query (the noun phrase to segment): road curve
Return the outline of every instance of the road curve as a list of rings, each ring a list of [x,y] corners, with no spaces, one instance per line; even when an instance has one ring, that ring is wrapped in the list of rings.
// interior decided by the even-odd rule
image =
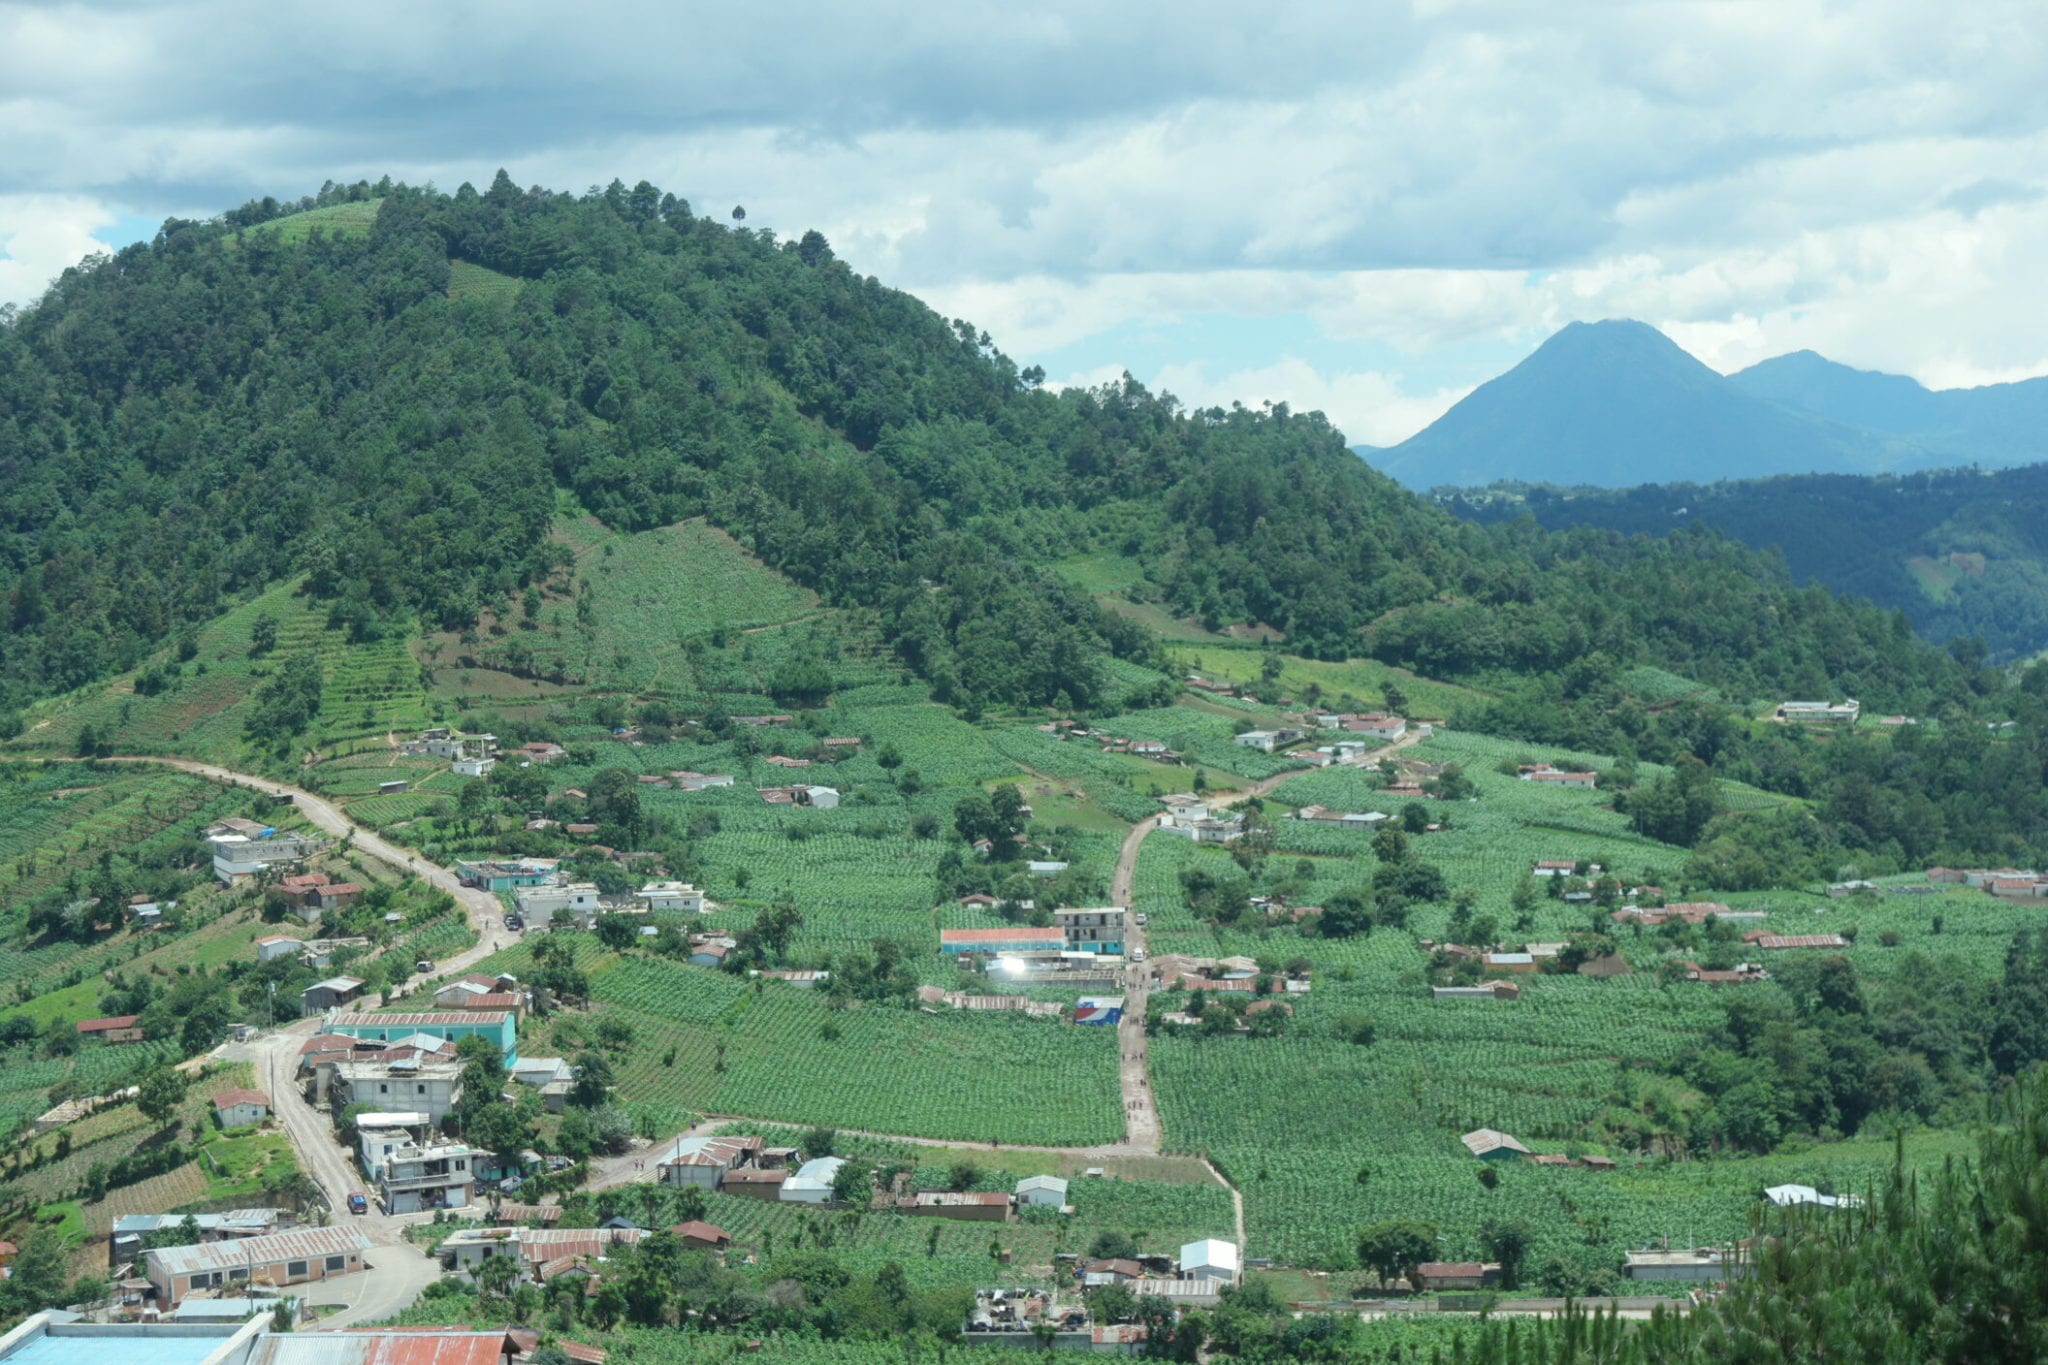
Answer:
[[[273,796],[290,795],[294,805],[315,826],[401,872],[413,874],[451,895],[465,912],[479,940],[473,948],[436,962],[436,973],[458,973],[514,942],[502,925],[502,906],[491,894],[461,884],[454,873],[352,821],[330,801],[301,787],[187,758],[167,756],[115,756],[95,761],[166,766],[229,785],[244,787]]]

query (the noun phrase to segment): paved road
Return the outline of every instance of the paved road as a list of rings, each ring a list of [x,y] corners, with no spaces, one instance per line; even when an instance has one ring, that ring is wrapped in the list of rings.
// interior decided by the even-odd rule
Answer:
[[[439,1265],[404,1239],[406,1223],[427,1221],[431,1216],[391,1217],[380,1212],[374,1202],[366,1215],[347,1213],[347,1195],[368,1188],[346,1150],[335,1140],[330,1117],[305,1100],[296,1079],[299,1046],[318,1028],[315,1020],[305,1018],[244,1044],[224,1044],[211,1054],[214,1059],[253,1063],[272,1102],[272,1114],[294,1146],[303,1170],[319,1189],[328,1208],[328,1222],[360,1230],[376,1245],[364,1258],[368,1270],[299,1288],[306,1305],[322,1310],[319,1326],[323,1330],[379,1321],[408,1308],[441,1273]]]
[[[1163,1133],[1149,1076],[1147,1019],[1149,969],[1139,963],[1127,969],[1124,1012],[1117,1031],[1120,1054],[1120,1086],[1126,1121],[1125,1145],[1153,1154],[1160,1151]],[[1127,963],[1132,953],[1146,950],[1146,929],[1137,923],[1134,896],[1135,865],[1143,839],[1160,824],[1159,816],[1139,821],[1125,837],[1111,881],[1111,904],[1127,907],[1126,943]]]

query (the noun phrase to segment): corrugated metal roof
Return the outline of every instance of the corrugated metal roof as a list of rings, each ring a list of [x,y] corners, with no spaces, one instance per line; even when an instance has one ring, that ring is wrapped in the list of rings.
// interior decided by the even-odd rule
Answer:
[[[331,1028],[358,1027],[411,1028],[415,1029],[467,1025],[472,1026],[492,1019],[492,1015],[487,1012],[443,1011],[439,1012],[363,1013],[340,1013],[329,1022]]]
[[[298,1333],[262,1336],[256,1343],[248,1365],[500,1365],[508,1356],[509,1344],[506,1332],[435,1331],[428,1328],[363,1332]]]
[[[240,1269],[271,1262],[363,1253],[373,1245],[365,1235],[348,1227],[315,1227],[245,1239],[155,1249],[147,1253],[152,1263],[177,1276],[207,1271]]]

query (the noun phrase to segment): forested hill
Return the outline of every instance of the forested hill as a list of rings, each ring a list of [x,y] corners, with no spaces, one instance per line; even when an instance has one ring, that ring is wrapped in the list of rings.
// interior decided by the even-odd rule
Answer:
[[[975,330],[837,262],[823,237],[723,227],[645,183],[574,196],[517,188],[502,173],[485,193],[353,185],[296,204],[254,203],[210,223],[168,221],[155,239],[67,272],[42,301],[0,326],[0,585],[9,628],[0,646],[0,709],[123,670],[259,586],[301,572],[339,622],[367,634],[397,615],[449,627],[512,595],[560,551],[547,532],[557,508],[577,505],[630,529],[704,515],[828,601],[864,609],[941,699],[965,706],[1105,703],[1102,652],[1147,657],[1155,642],[1044,567],[1067,552],[1116,551],[1143,562],[1153,596],[1180,614],[1277,626],[1304,655],[1374,654],[1444,675],[1518,679],[1557,699],[1586,694],[1592,675],[1633,662],[1661,664],[1740,697],[1847,692],[1889,707],[1927,709],[1968,697],[1967,671],[1910,638],[1903,619],[1795,587],[1781,564],[1709,535],[1650,541],[1602,533],[1480,529],[1421,501],[1361,464],[1319,414],[1184,408],[1129,382],[1090,392],[1048,393]]]
[[[1550,530],[1583,527],[1656,535],[1689,525],[1704,525],[1752,547],[1781,551],[1795,581],[1813,581],[1903,612],[1923,639],[1976,639],[1994,660],[2026,657],[2048,648],[2048,464],[1993,472],[1961,470],[1896,477],[1802,476],[1711,484],[1652,485],[1624,490],[1506,486],[1461,491],[1444,499],[1444,506],[1471,519],[1492,524],[1528,513]]]

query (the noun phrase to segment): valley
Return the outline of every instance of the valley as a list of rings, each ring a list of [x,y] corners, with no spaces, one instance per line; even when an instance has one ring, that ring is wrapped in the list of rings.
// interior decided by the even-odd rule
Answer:
[[[1081,1322],[1046,1338],[1255,1357],[1286,1332],[1341,1332],[1360,1362],[1464,1342],[1501,1303],[1554,1314],[1565,1297],[1676,1322],[1757,1231],[1956,1172],[1990,1104],[2023,1100],[2042,1039],[2048,667],[1924,643],[1894,614],[1793,582],[1782,563],[1703,532],[1653,537],[1449,513],[1356,461],[1320,414],[1185,409],[1130,382],[1053,393],[977,334],[842,266],[821,238],[783,245],[646,193],[527,197],[503,177],[484,194],[341,186],[304,213],[167,235],[0,333],[24,381],[7,393],[17,503],[66,513],[0,528],[12,634],[0,666],[0,1123],[16,1142],[0,1178],[0,1234],[28,1266],[0,1291],[140,1319],[182,1296],[149,1279],[202,1216],[244,1211],[361,1252],[367,1272],[279,1258],[306,1328],[500,1322],[650,1360],[846,1354],[997,1336],[989,1286],[1043,1293]],[[74,344],[88,330],[161,379],[144,403]],[[1960,601],[1979,575],[1928,541],[1920,581]],[[134,531],[209,498],[205,533],[167,542]],[[187,324],[214,335],[182,382],[166,339]],[[97,497],[66,480],[99,458],[131,470]],[[114,1246],[120,1215],[162,1215],[148,1246]],[[180,314],[197,272],[238,282]],[[204,458],[187,426],[220,424]]]

